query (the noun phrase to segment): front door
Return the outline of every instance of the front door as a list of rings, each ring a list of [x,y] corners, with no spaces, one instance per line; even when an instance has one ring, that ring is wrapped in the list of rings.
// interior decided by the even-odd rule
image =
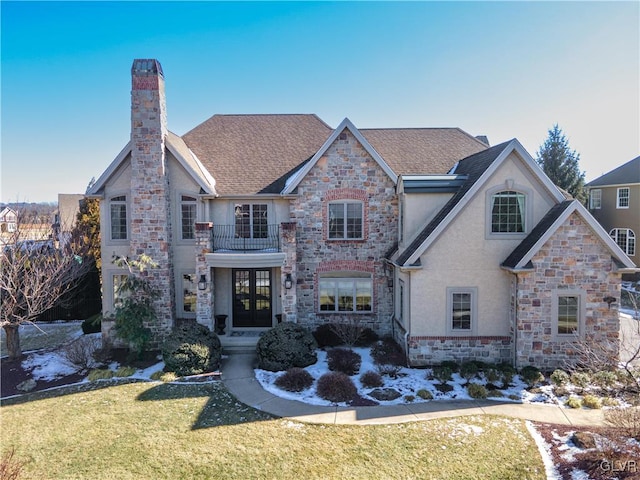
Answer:
[[[271,273],[270,269],[233,269],[233,327],[272,327],[272,306]]]

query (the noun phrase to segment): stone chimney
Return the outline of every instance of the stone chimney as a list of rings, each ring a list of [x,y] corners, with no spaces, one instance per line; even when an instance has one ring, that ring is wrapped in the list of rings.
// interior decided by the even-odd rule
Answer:
[[[165,142],[167,134],[166,106],[164,77],[160,63],[154,59],[135,59],[132,68],[131,117],[131,191],[130,212],[131,232],[130,245],[131,255],[134,259],[141,254],[149,255],[159,266],[147,272],[147,276],[160,294],[155,306],[158,314],[158,321],[156,325],[147,325],[153,331],[153,340],[158,343],[170,330],[173,325],[174,299],[174,290],[171,239],[171,216],[169,183],[165,151]]]

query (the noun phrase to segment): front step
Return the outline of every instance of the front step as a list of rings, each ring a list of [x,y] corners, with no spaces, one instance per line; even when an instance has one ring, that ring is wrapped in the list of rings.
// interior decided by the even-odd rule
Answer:
[[[223,353],[254,353],[256,350],[256,346],[260,336],[233,336],[221,335],[219,337],[222,345]]]

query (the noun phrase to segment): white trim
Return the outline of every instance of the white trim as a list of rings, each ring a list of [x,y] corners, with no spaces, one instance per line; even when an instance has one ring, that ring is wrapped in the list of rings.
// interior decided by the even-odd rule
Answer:
[[[552,327],[552,339],[557,342],[568,341],[576,341],[583,337],[585,332],[586,306],[587,296],[585,290],[571,289],[562,290],[558,289],[552,291],[552,313],[551,317]],[[559,298],[562,297],[578,297],[577,314],[578,318],[577,333],[563,334],[558,333],[558,318]]]
[[[630,187],[619,187],[616,191],[616,209],[629,209],[630,207],[631,201],[631,191]],[[620,194],[621,190],[627,190],[627,195],[626,199],[627,201],[627,205],[625,206],[621,206],[620,203]]]
[[[284,253],[276,252],[274,253],[258,253],[254,254],[250,253],[211,253],[205,254],[206,263],[208,267],[231,268],[254,268],[283,267],[286,255]]]
[[[119,245],[128,244],[131,238],[130,201],[130,192],[126,191],[119,191],[111,193],[105,200],[106,206],[107,222],[106,226],[108,230],[108,234],[105,240],[106,245]],[[126,235],[125,238],[113,238],[113,233],[112,229],[113,225],[112,218],[112,212],[111,207],[113,203],[113,198],[125,197],[125,201],[118,201],[116,205],[125,205],[125,231]]]
[[[593,231],[605,244],[609,249],[612,254],[628,268],[635,268],[635,265],[626,254],[586,209],[580,202],[574,200],[547,230],[544,235],[540,238],[513,268],[513,270],[523,269],[540,249],[573,212],[577,212]]]
[[[533,219],[534,215],[533,208],[533,191],[529,188],[523,185],[512,184],[508,186],[501,184],[487,190],[485,196],[485,239],[490,240],[523,239],[530,233],[533,228]],[[507,191],[511,191],[524,196],[525,201],[523,214],[523,232],[492,232],[493,222],[493,198],[495,195]]]
[[[563,194],[543,172],[532,157],[526,151],[517,139],[513,139],[509,143],[463,197],[440,223],[436,228],[422,244],[407,260],[403,265],[413,265],[436,240],[461,211],[470,201],[484,186],[487,181],[497,170],[511,153],[515,152],[522,160],[540,182],[554,198],[557,203],[561,203],[565,198]]]
[[[589,209],[592,210],[600,210],[602,207],[602,189],[600,188],[594,188],[589,190]],[[598,204],[596,207],[594,204],[594,200],[596,200],[597,198]],[[597,197],[593,195],[597,192],[598,193]]]
[[[100,192],[104,187],[107,182],[115,173],[127,156],[131,153],[132,147],[131,141],[129,141],[110,164],[97,180],[86,193],[86,197],[100,197],[104,196]]]
[[[446,329],[447,335],[456,336],[462,336],[475,335],[478,329],[477,327],[478,319],[478,287],[446,287],[446,297],[446,316],[447,320]],[[470,329],[453,329],[453,294],[470,294]]]
[[[284,190],[280,193],[285,194],[291,194],[296,187],[331,146],[342,132],[347,129],[353,134],[356,139],[392,180],[394,184],[397,184],[398,177],[380,155],[359,131],[348,118],[345,118],[335,130],[330,135],[323,145],[303,167],[292,175],[287,181]]]

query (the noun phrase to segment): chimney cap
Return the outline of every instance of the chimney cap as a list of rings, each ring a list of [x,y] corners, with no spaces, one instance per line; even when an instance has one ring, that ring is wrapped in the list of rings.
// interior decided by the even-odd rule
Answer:
[[[161,65],[159,61],[155,59],[134,59],[132,67],[132,75],[158,75],[163,76],[163,73]]]

